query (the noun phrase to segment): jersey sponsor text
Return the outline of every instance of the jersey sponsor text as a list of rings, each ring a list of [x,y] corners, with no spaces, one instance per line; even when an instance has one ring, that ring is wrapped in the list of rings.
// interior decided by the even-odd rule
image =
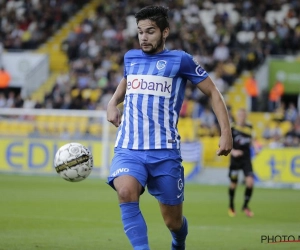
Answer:
[[[128,75],[127,78],[127,89],[126,94],[145,94],[159,96],[170,97],[171,94],[172,78],[159,76],[141,75]]]

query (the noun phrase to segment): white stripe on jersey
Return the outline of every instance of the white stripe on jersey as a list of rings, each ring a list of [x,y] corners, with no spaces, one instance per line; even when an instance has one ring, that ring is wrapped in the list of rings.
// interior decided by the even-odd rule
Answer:
[[[122,131],[121,127],[123,126],[120,126],[118,132],[115,144],[115,147],[117,147],[119,141],[122,135]],[[122,115],[121,120],[121,125],[124,121],[124,115]],[[124,104],[124,108],[126,104],[126,97],[124,100],[123,106]],[[123,111],[124,114],[125,110],[125,108]]]
[[[129,119],[130,115],[129,110],[129,105],[124,105],[125,111],[124,109],[125,121],[126,125],[125,128],[125,134],[123,136],[124,140],[123,141],[122,147],[127,148],[129,141],[129,132],[130,134],[129,127],[129,121],[130,123]],[[130,97],[125,98],[127,99],[126,102],[129,102],[129,100],[128,100]]]
[[[143,120],[144,142],[144,149],[150,149],[149,132],[149,119],[145,119]],[[147,114],[148,100],[148,95],[144,95],[143,97],[142,104],[142,110],[143,114]]]
[[[164,126],[166,129],[166,136],[165,140],[166,138],[165,144],[167,148],[172,148],[172,144],[167,142],[169,141],[168,140],[172,138],[172,137],[170,129],[170,124],[169,107],[170,99],[165,99],[164,110],[165,108],[164,113]]]
[[[155,136],[155,149],[157,149],[161,148],[161,132],[159,122],[159,97],[155,96],[154,95],[153,108],[153,112],[152,112],[154,124]]]
[[[139,109],[135,108],[133,110],[133,132],[134,130],[133,138],[134,142],[133,143],[133,148],[136,149],[138,148],[139,140],[139,136],[138,125],[140,121],[139,122],[138,115],[138,110]],[[132,100],[132,104],[134,107],[138,107],[137,106],[138,95],[133,95]],[[129,135],[128,136],[129,138]]]
[[[173,110],[175,110],[175,106],[177,102],[178,96],[180,85],[181,84],[179,84],[181,80],[179,79],[177,79],[176,86],[175,94],[176,93],[177,93],[174,98],[174,101]],[[176,122],[178,119],[178,115],[175,111],[174,113],[173,122],[173,127],[176,128]],[[176,136],[175,138],[177,139],[179,134],[178,131],[178,129],[176,129]],[[179,148],[179,142],[180,141],[176,140],[177,141],[177,145]]]

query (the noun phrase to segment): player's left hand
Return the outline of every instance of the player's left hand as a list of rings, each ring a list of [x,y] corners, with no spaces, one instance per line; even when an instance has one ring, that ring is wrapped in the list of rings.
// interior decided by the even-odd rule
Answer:
[[[231,151],[233,146],[233,142],[231,133],[222,133],[219,142],[219,149],[217,151],[217,155],[220,156],[222,155],[227,156]]]

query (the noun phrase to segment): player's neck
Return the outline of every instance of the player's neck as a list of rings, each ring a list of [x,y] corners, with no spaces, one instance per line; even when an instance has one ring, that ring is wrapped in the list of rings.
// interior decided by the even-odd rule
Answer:
[[[163,47],[159,49],[154,52],[153,52],[148,53],[144,51],[142,52],[146,55],[154,55],[162,53],[165,51],[166,51],[166,49],[164,45]]]
[[[237,125],[242,127],[246,125],[246,122],[237,122]]]

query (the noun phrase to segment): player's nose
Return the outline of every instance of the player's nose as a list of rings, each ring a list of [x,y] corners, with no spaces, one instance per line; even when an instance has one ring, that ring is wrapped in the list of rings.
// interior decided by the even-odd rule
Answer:
[[[146,35],[145,33],[141,35],[140,38],[142,41],[147,41],[148,39],[147,33]]]

